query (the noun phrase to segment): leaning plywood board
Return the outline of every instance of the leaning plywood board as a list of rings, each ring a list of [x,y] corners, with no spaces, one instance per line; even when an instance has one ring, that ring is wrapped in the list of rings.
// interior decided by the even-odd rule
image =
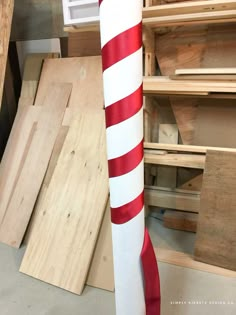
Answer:
[[[12,129],[4,154],[0,166],[0,226],[5,215],[10,199],[24,163],[30,143],[34,123],[38,120],[39,114],[40,116],[41,107],[37,106],[29,106],[18,110]]]
[[[71,84],[57,84],[49,86],[47,94],[45,98],[43,107],[38,121],[36,130],[34,134],[24,163],[16,184],[0,227],[0,241],[14,247],[19,247],[21,243],[27,227],[36,200],[44,177],[57,135],[63,119],[64,113],[71,91]]]
[[[0,4],[0,107],[1,109],[1,104],[3,89],[5,73],[7,60],[8,51],[9,39],[10,35],[12,18],[14,1],[12,0],[2,0]]]
[[[114,276],[113,265],[112,242],[112,236],[110,214],[110,202],[108,201],[99,235],[94,254],[89,272],[87,280],[87,284],[91,286],[111,291],[114,291]]]
[[[45,198],[41,201],[41,205],[20,270],[24,273],[77,294],[81,294],[85,283],[107,201],[108,191],[108,179],[106,160],[104,112],[101,108],[102,99],[93,102],[93,109],[84,107],[78,114],[71,125],[48,188]]]
[[[195,259],[207,263],[236,271],[236,210],[236,196],[235,192],[236,180],[236,153],[232,153],[215,151],[207,151],[206,165],[203,180],[203,185],[201,195],[199,218],[197,232],[197,237],[195,247]]]
[[[202,100],[198,108],[197,113],[196,127],[194,137],[193,143],[196,145],[207,146],[236,148],[236,127],[235,129],[236,113],[235,100]]]
[[[33,105],[35,100],[37,90],[44,59],[49,58],[59,58],[59,54],[57,53],[40,53],[36,54],[29,54],[25,60],[23,77],[22,84],[21,93],[18,105],[18,107]]]

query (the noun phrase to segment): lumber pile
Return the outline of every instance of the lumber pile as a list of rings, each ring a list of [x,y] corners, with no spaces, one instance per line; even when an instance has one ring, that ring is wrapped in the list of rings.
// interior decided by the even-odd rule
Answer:
[[[101,57],[93,57],[58,59],[49,58],[44,61],[41,75],[38,70],[43,56],[29,56],[26,65],[26,71],[29,64],[34,65],[32,73],[38,85],[37,92],[35,88],[30,90],[29,100],[35,100],[33,104],[20,103],[12,131],[0,167],[0,241],[11,246],[19,248],[23,242],[24,236],[27,247],[20,269],[24,273],[77,294],[81,294],[86,283],[93,286],[113,291],[114,287],[110,220],[109,215],[108,182],[105,139],[105,128],[103,104]],[[25,79],[25,83],[22,88],[22,95],[27,89],[27,84],[30,80]],[[92,93],[90,91],[91,81],[94,85]]]

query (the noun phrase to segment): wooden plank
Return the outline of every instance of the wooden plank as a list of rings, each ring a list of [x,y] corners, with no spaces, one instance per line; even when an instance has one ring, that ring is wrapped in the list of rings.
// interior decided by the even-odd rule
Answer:
[[[194,232],[196,233],[197,227],[198,215],[194,213],[190,213],[178,211],[170,210],[166,210],[163,216],[163,222],[165,227],[167,228],[185,231]]]
[[[29,275],[77,294],[81,294],[85,283],[105,208],[108,194],[108,187],[106,159],[104,111],[99,108],[102,98],[98,103],[94,103],[94,111],[85,107],[75,119],[70,128],[44,200],[41,207],[21,266],[20,271]]]
[[[207,151],[212,150],[222,151],[227,152],[231,152],[235,153],[236,151],[236,149],[234,148],[225,148],[215,147],[199,146],[191,145],[171,144],[151,143],[145,142],[144,144],[144,148],[147,149],[161,150],[168,151],[173,151],[182,152],[201,153],[206,154]]]
[[[224,74],[201,74],[192,75],[170,75],[170,79],[175,80],[198,80],[215,81],[236,81],[236,75],[228,74],[222,75]]]
[[[158,92],[182,92],[180,93],[186,92],[190,92],[194,94],[194,92],[215,92],[222,93],[220,92],[227,93],[236,93],[236,82],[218,82],[198,81],[172,80],[168,77],[158,76],[151,77],[144,77],[144,94],[158,94]]]
[[[101,228],[93,257],[87,280],[87,285],[103,289],[110,291],[114,291],[114,277],[113,264],[112,241],[112,236],[110,214],[110,202],[108,201],[105,212]]]
[[[176,154],[171,154],[158,155],[150,154],[146,154],[144,158],[144,162],[147,164],[166,165],[170,166],[183,167],[200,169],[204,169],[205,163],[205,156],[203,155],[189,154]]]
[[[214,23],[224,23],[231,22],[231,23],[236,21],[236,10],[230,10],[226,11],[219,11],[211,12],[197,13],[183,14],[166,16],[156,17],[144,18],[142,23],[146,26],[153,28],[167,27],[174,26],[179,26],[188,24],[191,25],[207,24]]]
[[[176,75],[210,75],[214,74],[223,75],[236,75],[236,68],[188,68],[186,69],[176,69],[175,74]]]
[[[236,228],[235,224],[236,220],[236,211],[235,213],[236,201],[235,189],[236,181],[235,175],[236,169],[236,153],[213,151],[207,152],[206,165],[203,180],[203,185],[201,194],[200,211],[194,257],[196,260],[236,271]]]
[[[180,14],[180,15],[184,14],[201,13],[209,12],[211,13],[216,11],[235,10],[236,6],[235,1],[229,0],[211,0],[209,4],[209,1],[195,1],[180,3],[168,4],[155,6],[143,9],[143,17],[145,18],[165,16],[176,15]]]
[[[0,227],[0,241],[14,247],[19,247],[24,236],[36,200],[44,177],[46,172],[49,161],[58,132],[60,128],[66,106],[67,105],[71,90],[71,84],[56,84],[49,87],[47,95],[44,101],[44,105],[42,109],[40,117],[38,121],[36,130],[29,148],[28,153],[17,182]]]
[[[200,199],[199,194],[194,193],[190,193],[189,191],[165,189],[156,187],[157,188],[151,187],[153,188],[145,188],[145,202],[147,205],[164,208],[180,210],[190,212],[198,213],[200,206]]]
[[[176,188],[177,174],[176,168],[172,167],[164,166],[159,166],[158,168],[157,185],[163,187],[167,187]],[[178,142],[178,129],[176,124],[160,124],[159,127],[159,142],[162,143],[166,143],[177,144]]]
[[[59,54],[57,53],[39,53],[35,54],[29,54],[26,59],[24,67],[24,70],[22,84],[20,99],[19,100],[18,107],[33,105],[34,104],[38,86],[39,82],[44,59],[49,58],[59,58]]]
[[[156,248],[154,249],[155,251],[156,257],[158,261],[166,263],[183,267],[192,269],[206,272],[216,274],[221,276],[228,277],[236,278],[236,272],[222,268],[203,263],[201,262],[195,261],[191,255],[181,252],[173,251],[160,248]]]
[[[230,100],[222,99],[214,100],[211,99],[207,100],[202,100],[198,108],[197,115],[195,132],[194,137],[193,144],[198,145],[206,146],[223,147],[236,148],[236,132],[235,125],[236,115],[235,100]]]
[[[13,0],[2,0],[0,6],[0,109],[1,107],[1,103],[3,91],[5,73],[7,61],[8,52],[9,40],[11,28],[13,10],[14,2]]]
[[[29,141],[31,132],[32,132],[33,124],[37,121],[41,111],[41,107],[37,106],[28,106],[27,108],[23,108],[18,110],[12,129],[0,166],[0,201],[1,199],[0,208],[0,227],[6,211],[11,197],[13,192],[22,167],[27,153],[27,145]]]

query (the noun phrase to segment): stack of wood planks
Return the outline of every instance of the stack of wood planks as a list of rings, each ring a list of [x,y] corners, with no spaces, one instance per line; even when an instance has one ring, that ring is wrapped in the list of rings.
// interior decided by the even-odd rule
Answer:
[[[108,182],[105,139],[105,128],[103,104],[102,75],[101,57],[93,57],[58,59],[48,56],[29,56],[26,71],[29,64],[34,64],[33,80],[27,80],[26,73],[22,93],[29,91],[21,101],[9,140],[0,167],[0,241],[11,246],[19,248],[25,236],[25,242],[27,246],[20,270],[24,273],[77,294],[81,294],[86,282],[91,285],[108,290],[114,290],[112,251],[111,242],[111,231],[109,215]],[[39,61],[41,65],[43,57],[48,57],[44,61],[40,81],[38,75]],[[91,94],[91,83],[94,87]],[[32,104],[26,104],[32,100]]]

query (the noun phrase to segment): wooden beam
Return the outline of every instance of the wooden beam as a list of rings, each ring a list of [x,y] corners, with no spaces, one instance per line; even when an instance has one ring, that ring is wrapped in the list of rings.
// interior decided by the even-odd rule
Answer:
[[[207,154],[205,153],[209,150],[215,150],[227,152],[236,152],[236,149],[234,148],[219,148],[215,147],[199,146],[190,145],[172,144],[151,143],[150,143],[146,142],[144,144],[144,148],[147,149],[159,150],[170,151],[185,152],[198,153],[202,153]]]
[[[188,69],[177,69],[175,72],[176,75],[205,75],[203,74],[208,75],[212,74],[225,75],[225,74],[232,75],[236,75],[236,68],[190,68]]]
[[[170,79],[175,80],[196,80],[217,81],[236,81],[236,75],[232,74],[187,74],[185,75],[169,75]]]
[[[183,167],[200,169],[204,169],[205,163],[205,156],[203,155],[189,154],[166,154],[162,155],[150,154],[145,154],[144,162],[147,164],[165,165],[170,166]]]
[[[192,192],[176,189],[170,189],[151,186],[147,186],[145,189],[145,203],[150,206],[160,207],[163,208],[180,210],[190,212],[198,213],[200,206],[200,201],[199,192]]]
[[[220,23],[235,22],[236,18],[236,10],[230,10],[226,11],[222,11],[210,12],[201,13],[183,14],[166,16],[156,17],[145,18],[143,19],[143,23],[144,25],[155,29],[155,28],[166,27],[177,26],[189,24],[191,25],[216,23]]]
[[[168,77],[158,76],[154,76],[150,77],[144,77],[144,94],[148,95],[151,94],[167,93],[165,94],[176,92],[182,93],[189,92],[194,94],[195,92],[199,93],[206,92],[210,93],[214,92],[221,93],[236,93],[236,82],[224,82],[226,81],[218,82],[198,81],[172,80]]]
[[[236,272],[222,268],[206,264],[201,262],[195,261],[191,255],[186,253],[169,250],[161,248],[154,248],[157,260],[158,261],[174,265],[192,269],[202,271],[219,275],[226,277],[229,277],[236,278]]]

